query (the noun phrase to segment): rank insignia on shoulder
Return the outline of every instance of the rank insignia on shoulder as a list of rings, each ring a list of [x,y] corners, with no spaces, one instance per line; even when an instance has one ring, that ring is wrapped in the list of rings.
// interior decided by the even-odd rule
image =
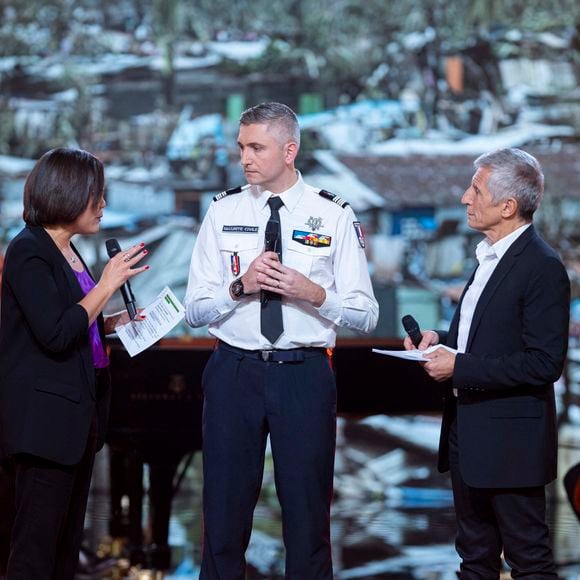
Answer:
[[[215,196],[213,198],[214,201],[218,201],[226,197],[227,196],[239,193],[243,190],[243,186],[237,186],[223,191]]]
[[[319,191],[319,195],[335,203],[341,207],[344,208],[350,204],[343,198],[326,190],[322,189]]]
[[[366,245],[364,234],[361,223],[358,221],[354,221],[353,224],[358,240],[360,246],[364,249]]]

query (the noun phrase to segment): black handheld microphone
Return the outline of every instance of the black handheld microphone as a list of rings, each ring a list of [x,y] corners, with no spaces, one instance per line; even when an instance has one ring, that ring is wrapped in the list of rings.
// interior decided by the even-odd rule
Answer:
[[[411,340],[414,345],[417,349],[423,337],[418,323],[413,316],[409,315],[405,315],[402,319],[402,323],[404,328]]]
[[[137,314],[137,310],[135,304],[136,301],[130,286],[129,281],[126,281],[120,288],[121,293],[128,313],[131,320],[133,320]],[[120,252],[121,252],[121,248],[117,240],[115,238],[106,240],[106,249],[109,257],[112,258]]]
[[[265,251],[273,251],[277,253],[280,259],[281,258],[278,246],[278,236],[280,229],[280,222],[271,218],[270,218],[266,225],[265,234],[265,246],[264,244]],[[263,304],[267,303],[269,299],[274,293],[267,291],[261,291],[261,303]]]
[[[278,233],[280,230],[280,222],[271,219],[266,223],[265,236],[265,251],[270,251],[279,252],[277,245],[278,239]]]

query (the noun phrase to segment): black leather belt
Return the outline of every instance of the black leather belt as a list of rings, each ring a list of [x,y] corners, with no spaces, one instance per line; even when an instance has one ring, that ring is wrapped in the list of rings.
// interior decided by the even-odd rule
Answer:
[[[310,347],[287,349],[248,350],[232,346],[220,340],[217,344],[217,348],[221,350],[225,350],[245,357],[263,361],[264,362],[276,362],[280,363],[291,362],[301,362],[308,358],[326,355],[326,348],[320,347]]]

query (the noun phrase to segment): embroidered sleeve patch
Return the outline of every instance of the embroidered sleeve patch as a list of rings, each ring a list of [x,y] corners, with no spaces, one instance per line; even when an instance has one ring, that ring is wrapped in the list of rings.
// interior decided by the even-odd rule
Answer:
[[[359,243],[361,247],[361,248],[365,248],[366,243],[362,226],[360,222],[356,221],[353,224]]]
[[[301,244],[313,247],[329,247],[331,244],[331,236],[326,235],[313,232],[302,231],[294,229],[292,239],[297,242]]]

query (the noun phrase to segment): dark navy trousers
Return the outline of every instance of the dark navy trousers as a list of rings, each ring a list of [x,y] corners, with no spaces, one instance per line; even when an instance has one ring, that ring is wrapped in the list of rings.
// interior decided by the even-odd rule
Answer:
[[[204,530],[202,566],[200,578],[204,580],[236,580],[245,578],[245,553],[251,534],[253,514],[262,483],[266,442],[269,433],[273,457],[276,489],[282,510],[283,536],[286,553],[286,578],[294,580],[332,580],[330,533],[330,507],[332,495],[336,426],[336,383],[329,359],[322,350],[307,353],[303,361],[287,362],[269,362],[219,347],[213,353],[204,371],[203,450],[204,489],[203,496]]]

